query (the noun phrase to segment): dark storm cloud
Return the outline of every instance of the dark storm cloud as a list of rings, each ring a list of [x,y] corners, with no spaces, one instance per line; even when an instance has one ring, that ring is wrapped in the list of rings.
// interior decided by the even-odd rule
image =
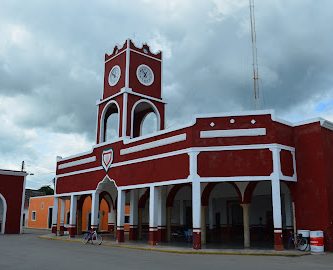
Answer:
[[[0,118],[7,130],[0,129],[0,154],[7,153],[6,165],[24,150],[31,153],[32,160],[43,153],[40,149],[44,147],[49,150],[49,164],[54,163],[54,156],[71,147],[81,135],[80,148],[93,143],[96,129],[96,108],[95,101],[102,96],[104,53],[110,52],[115,44],[124,42],[128,36],[138,42],[148,42],[155,50],[162,49],[164,58],[163,93],[167,104],[167,118],[169,125],[187,122],[197,113],[221,112],[253,109],[252,88],[252,63],[248,1],[219,0],[203,1],[153,1],[149,0],[135,1],[61,1],[32,1],[23,5],[21,1],[2,1],[0,11]],[[288,117],[287,112],[299,119],[317,114],[314,108],[308,108],[309,104],[327,104],[333,97],[333,71],[332,1],[287,0],[256,0],[255,5],[259,70],[263,107],[277,110],[278,114]],[[9,145],[23,145],[21,151]],[[36,140],[46,140],[41,147]],[[65,146],[64,137],[71,146]],[[301,115],[304,111],[308,112],[307,116]],[[34,148],[38,143],[38,151]],[[327,112],[333,112],[328,107]]]

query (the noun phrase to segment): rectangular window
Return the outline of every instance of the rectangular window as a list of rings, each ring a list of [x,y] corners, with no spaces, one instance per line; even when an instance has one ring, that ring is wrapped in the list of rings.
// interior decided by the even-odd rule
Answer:
[[[32,211],[32,221],[36,221],[36,211]]]

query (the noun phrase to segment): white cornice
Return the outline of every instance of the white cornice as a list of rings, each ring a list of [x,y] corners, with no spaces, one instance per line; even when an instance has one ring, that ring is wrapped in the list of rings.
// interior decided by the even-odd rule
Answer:
[[[1,174],[4,175],[19,176],[24,176],[24,177],[28,175],[29,174],[24,171],[19,171],[5,170],[1,170],[0,168],[0,176]]]
[[[57,162],[62,161],[64,161],[72,159],[86,155],[88,155],[92,153],[94,151],[92,150],[88,150],[90,151],[83,152],[73,155],[63,158],[62,158],[58,160],[57,161]]]

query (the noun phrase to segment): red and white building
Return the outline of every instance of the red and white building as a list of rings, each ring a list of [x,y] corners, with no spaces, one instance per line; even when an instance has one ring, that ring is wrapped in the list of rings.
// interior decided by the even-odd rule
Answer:
[[[70,235],[76,235],[79,221],[80,206],[85,197],[91,196],[91,227],[98,227],[100,201],[102,197],[109,201],[109,222],[110,230],[116,225],[117,242],[124,242],[124,217],[125,201],[130,203],[130,240],[143,239],[146,225],[149,244],[173,240],[175,228],[190,228],[193,236],[193,248],[198,249],[205,243],[243,243],[245,248],[261,241],[274,244],[275,250],[282,250],[288,232],[295,226],[299,229],[320,230],[325,231],[326,249],[333,250],[333,124],[323,119],[317,119],[297,124],[293,124],[277,118],[272,111],[258,111],[210,114],[195,116],[189,124],[175,129],[165,129],[165,102],[162,97],[162,53],[152,53],[147,45],[139,49],[128,39],[123,46],[116,46],[110,55],[105,55],[104,89],[101,99],[97,101],[96,144],[87,152],[64,158],[57,158],[56,192],[53,216],[53,232],[59,222],[62,231],[64,220],[64,208],[58,209],[58,200],[70,200]],[[156,117],[156,132],[142,136],[142,126],[147,115],[153,113]],[[108,124],[116,122],[117,138],[109,141]],[[60,210],[60,221],[56,219]]]
[[[27,174],[26,172],[20,171],[6,170],[0,169],[0,234],[17,234],[22,233],[24,203],[25,195],[25,182]]]

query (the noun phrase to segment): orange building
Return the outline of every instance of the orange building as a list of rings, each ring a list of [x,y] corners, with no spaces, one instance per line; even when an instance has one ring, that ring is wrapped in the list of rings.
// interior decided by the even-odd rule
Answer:
[[[50,229],[52,225],[52,217],[54,198],[52,194],[51,196],[47,196],[31,197],[29,203],[27,226],[29,228],[46,229]]]
[[[31,197],[29,204],[27,227],[29,228],[42,229],[51,229],[52,225],[52,217],[54,202],[54,195],[50,195],[46,196]],[[91,224],[91,205],[92,201],[90,195],[83,199],[82,213],[77,213],[82,215],[82,221],[80,231],[87,231]],[[108,232],[110,229],[108,225],[108,217],[110,210],[107,201],[103,198],[100,203],[99,220],[100,220],[99,229],[102,232]],[[65,229],[69,227],[70,221],[70,200],[63,200],[64,204],[64,214],[63,221]],[[125,230],[129,232],[129,206],[126,206],[125,221]],[[60,221],[62,220],[60,217],[60,211],[58,211],[58,227],[60,227]]]

